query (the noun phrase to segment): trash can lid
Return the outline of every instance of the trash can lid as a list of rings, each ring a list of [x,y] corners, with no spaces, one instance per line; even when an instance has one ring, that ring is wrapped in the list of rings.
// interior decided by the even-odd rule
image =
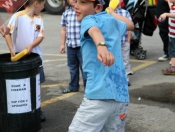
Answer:
[[[41,64],[42,66],[42,61],[39,55],[35,53],[32,53],[26,56],[15,62],[13,62],[11,61],[11,57],[10,53],[5,53],[7,54],[0,54],[0,73],[3,72],[8,72],[15,71],[15,70],[19,71],[19,69],[22,70],[26,70],[35,68],[40,66]]]

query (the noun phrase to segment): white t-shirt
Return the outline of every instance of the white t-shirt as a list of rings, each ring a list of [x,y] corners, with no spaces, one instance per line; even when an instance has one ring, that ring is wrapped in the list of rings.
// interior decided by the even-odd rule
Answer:
[[[29,45],[34,42],[34,40],[38,37],[44,37],[44,30],[43,21],[41,17],[42,16],[38,16],[30,17],[26,14],[25,10],[18,12],[13,15],[9,22],[8,27],[10,28],[10,32],[12,35],[12,42],[15,52],[19,52],[21,51]],[[34,47],[32,51],[33,52],[39,54],[42,60],[43,60],[43,58],[40,46],[39,45],[35,47]]]

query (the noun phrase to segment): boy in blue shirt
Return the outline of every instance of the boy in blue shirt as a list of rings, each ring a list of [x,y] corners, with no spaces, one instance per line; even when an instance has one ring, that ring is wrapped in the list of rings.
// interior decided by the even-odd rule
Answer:
[[[77,0],[75,7],[74,6],[78,22],[81,21],[80,41],[83,60],[83,71],[87,78],[87,80],[84,98],[74,117],[73,121],[69,127],[69,132],[120,132],[124,132],[125,121],[127,114],[128,105],[129,99],[128,87],[124,65],[122,57],[121,48],[121,38],[127,30],[132,30],[134,27],[133,23],[127,18],[117,14],[109,7],[111,15],[104,11],[109,4],[109,0]]]

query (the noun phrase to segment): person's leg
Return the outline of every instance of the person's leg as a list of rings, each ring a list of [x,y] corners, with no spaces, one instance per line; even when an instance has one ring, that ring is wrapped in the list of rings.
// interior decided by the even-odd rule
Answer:
[[[167,17],[166,21],[160,22],[158,24],[159,30],[159,34],[162,40],[163,44],[163,50],[165,55],[161,57],[158,58],[158,60],[163,61],[168,59],[168,42],[169,44],[168,39],[168,19]],[[158,19],[160,15],[166,12],[170,12],[168,11],[170,10],[168,5],[166,1],[162,0],[158,0],[158,3],[156,7],[156,15]]]
[[[169,44],[168,39],[168,31],[169,33],[168,28],[168,19],[167,19],[163,22],[158,23],[159,29],[159,34],[162,40],[163,44],[163,49],[164,53],[168,55],[168,42]]]
[[[118,102],[115,101],[115,109],[112,114],[108,117],[108,119],[105,124],[101,132],[124,132],[125,130],[125,125],[127,114],[128,107],[128,103],[124,103]]]
[[[77,56],[79,63],[80,68],[82,75],[84,87],[85,90],[86,84],[86,77],[84,73],[83,74],[82,66],[83,60],[82,60],[81,47],[78,52],[77,50]]]
[[[175,39],[173,39],[172,47],[171,45],[169,48],[171,61],[171,67],[170,68],[173,74],[174,73],[175,75]]]
[[[44,82],[45,80],[45,76],[43,66],[42,66],[38,69],[40,69],[40,84]],[[46,118],[44,114],[42,110],[40,114],[41,122],[43,122],[47,119]],[[41,88],[40,87],[40,89],[41,89]]]
[[[129,87],[131,85],[129,81],[129,76],[128,76],[130,64],[129,63],[129,55],[127,54],[130,54],[129,48],[130,50],[130,44],[126,43],[125,43],[123,44],[122,45],[122,55],[124,63],[126,74],[128,85]]]
[[[130,59],[130,43],[126,43],[126,48],[125,46],[126,50],[125,53],[126,51],[126,71],[128,75],[131,74],[129,75],[133,75],[133,72],[131,68]]]
[[[162,70],[162,73],[165,75],[175,75],[175,38],[171,38],[170,36],[169,41],[169,50],[168,48],[170,59],[171,57],[171,67],[167,68],[166,70]]]
[[[84,98],[74,117],[71,124],[70,124],[69,128],[69,132],[101,132],[102,129],[108,117],[113,110],[114,112],[113,101],[111,100],[106,101],[98,100],[90,100],[86,98]]]
[[[175,57],[174,57],[172,58],[171,59],[171,71],[175,73]]]
[[[69,90],[74,91],[78,91],[79,89],[79,67],[78,60],[76,55],[78,50],[76,49],[78,48],[75,48],[67,47],[67,54],[68,66],[70,73],[70,79],[69,88],[68,86]]]

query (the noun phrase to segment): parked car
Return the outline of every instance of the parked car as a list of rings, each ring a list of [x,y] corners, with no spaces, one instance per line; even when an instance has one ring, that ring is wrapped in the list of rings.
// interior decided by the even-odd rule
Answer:
[[[63,12],[64,10],[63,2],[59,0],[46,0],[45,5],[45,10],[50,13],[53,14],[59,14]]]

